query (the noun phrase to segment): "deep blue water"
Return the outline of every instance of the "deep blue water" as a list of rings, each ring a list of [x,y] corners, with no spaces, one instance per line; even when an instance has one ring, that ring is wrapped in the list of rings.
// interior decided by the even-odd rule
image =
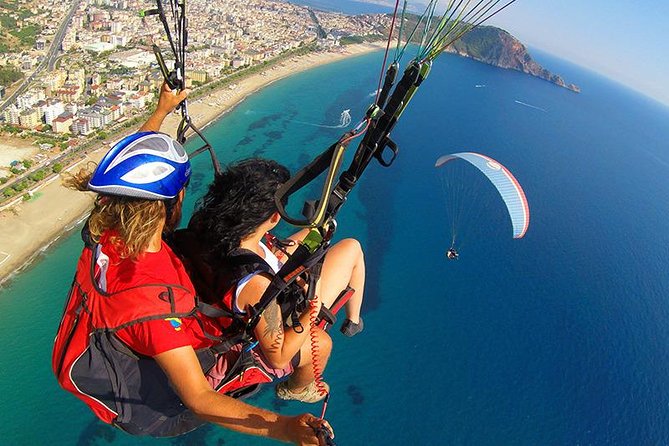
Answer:
[[[339,445],[663,445],[669,443],[669,261],[669,180],[669,109],[583,69],[541,53],[541,62],[583,88],[579,95],[533,78],[448,55],[439,58],[393,135],[402,152],[391,169],[371,165],[339,217],[339,236],[357,236],[365,247],[368,272],[364,334],[350,340],[335,333],[335,350],[325,375],[333,391],[328,417],[335,427]],[[81,243],[70,234],[0,292],[2,360],[0,364],[0,443],[69,445],[182,444],[237,445],[271,444],[268,440],[246,438],[213,427],[175,441],[136,440],[97,422],[84,406],[58,388],[50,372],[50,348]],[[315,69],[277,83],[246,101],[206,131],[225,162],[254,155],[276,158],[295,170],[334,140],[341,131],[304,124],[337,125],[342,110],[350,108],[354,121],[361,118],[375,85],[381,55],[377,53]],[[510,223],[489,189],[480,189],[477,218],[464,229],[469,235],[457,263],[443,258],[451,240],[439,172],[432,166],[439,155],[464,150],[481,151],[506,165],[523,185],[533,214],[526,238],[512,241]],[[187,208],[201,195],[212,173],[205,159],[197,160]],[[312,409],[302,404],[279,404],[268,389],[253,402],[288,414]],[[531,104],[546,111],[519,105],[515,100]]]

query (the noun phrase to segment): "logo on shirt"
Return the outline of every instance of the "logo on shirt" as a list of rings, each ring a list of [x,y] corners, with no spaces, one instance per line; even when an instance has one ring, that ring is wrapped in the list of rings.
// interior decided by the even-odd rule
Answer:
[[[176,331],[181,331],[182,321],[180,318],[167,318],[164,320],[168,321],[175,330]]]

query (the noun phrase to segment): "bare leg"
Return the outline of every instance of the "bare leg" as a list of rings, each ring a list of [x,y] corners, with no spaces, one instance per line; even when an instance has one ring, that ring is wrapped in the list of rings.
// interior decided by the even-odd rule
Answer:
[[[320,280],[316,291],[325,306],[330,307],[341,291],[345,289],[347,285],[351,286],[355,291],[346,304],[346,317],[356,324],[360,321],[360,311],[363,299],[365,279],[365,269],[364,256],[359,242],[354,239],[345,239],[332,246],[326,255],[324,262]]]
[[[300,361],[298,366],[292,374],[289,382],[291,391],[298,393],[303,390],[315,380],[312,363],[312,352],[310,340],[309,338],[302,346],[300,350]],[[321,329],[317,329],[318,357],[318,363],[322,372],[325,367],[329,358],[332,347],[332,341],[329,335]]]

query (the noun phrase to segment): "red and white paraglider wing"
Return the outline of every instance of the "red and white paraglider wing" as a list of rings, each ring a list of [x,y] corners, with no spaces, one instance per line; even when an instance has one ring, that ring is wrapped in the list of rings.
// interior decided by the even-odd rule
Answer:
[[[513,238],[522,238],[528,230],[530,217],[529,206],[524,192],[520,184],[507,168],[498,162],[491,158],[481,154],[470,152],[463,152],[443,156],[439,158],[435,164],[435,167],[440,167],[449,162],[456,159],[461,159],[467,161],[481,171],[491,182],[496,188],[506,205],[513,227]]]

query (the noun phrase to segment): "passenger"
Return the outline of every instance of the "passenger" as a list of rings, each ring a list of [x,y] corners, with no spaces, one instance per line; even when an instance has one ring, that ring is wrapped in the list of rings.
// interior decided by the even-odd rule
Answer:
[[[185,189],[191,174],[189,158],[179,143],[158,132],[164,119],[186,97],[187,92],[175,94],[163,85],[156,111],[137,133],[123,139],[110,150],[92,175],[83,171],[69,179],[70,186],[98,193],[84,232],[86,244],[78,264],[75,279],[54,345],[53,368],[61,385],[86,403],[100,419],[132,434],[165,437],[183,434],[209,422],[243,433],[267,437],[300,445],[326,444],[314,432],[323,428],[330,429],[328,423],[309,414],[285,416],[251,406],[214,390],[215,378],[204,374],[227,360],[226,354],[215,356],[212,347],[219,345],[204,331],[212,322],[195,312],[195,291],[183,265],[163,239],[179,222]]]
[[[189,225],[190,241],[180,244],[191,246],[197,238],[203,252],[188,256],[195,271],[191,276],[201,278],[201,285],[194,279],[200,295],[222,304],[235,313],[237,318],[247,321],[250,308],[257,304],[276,273],[281,269],[283,256],[292,254],[296,248],[297,242],[283,251],[263,243],[263,239],[281,220],[273,198],[279,187],[289,179],[289,170],[273,161],[254,158],[230,166],[214,180],[207,193],[198,204]],[[280,305],[275,300],[267,307],[254,331],[260,347],[253,350],[275,376],[292,373],[290,379],[276,385],[276,394],[281,399],[314,402],[322,400],[328,388],[327,383],[319,390],[312,369],[312,351],[309,340],[309,323],[310,311],[318,311],[321,305],[329,309],[348,287],[354,290],[345,306],[346,318],[340,330],[349,337],[363,331],[363,321],[360,315],[365,283],[365,266],[361,245],[355,239],[344,239],[330,248],[325,257],[320,278],[316,287],[316,309],[296,309],[287,297]],[[325,331],[317,328],[319,366],[324,366],[331,349],[331,339]],[[223,281],[217,271],[229,269],[250,253],[251,263],[237,268]],[[295,242],[301,241],[309,231],[303,230],[289,238]],[[304,294],[304,287],[298,284],[297,294]]]

